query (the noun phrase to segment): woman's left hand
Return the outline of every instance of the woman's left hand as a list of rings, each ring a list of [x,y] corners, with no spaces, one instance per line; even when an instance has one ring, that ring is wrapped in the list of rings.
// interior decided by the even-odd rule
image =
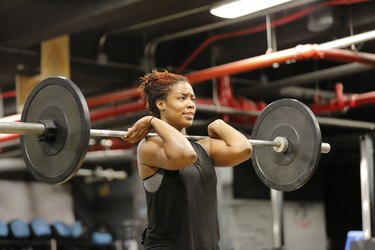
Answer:
[[[129,128],[122,138],[122,139],[127,141],[131,143],[135,143],[145,138],[152,128],[150,125],[150,120],[154,117],[152,116],[145,116],[140,119],[130,128]]]

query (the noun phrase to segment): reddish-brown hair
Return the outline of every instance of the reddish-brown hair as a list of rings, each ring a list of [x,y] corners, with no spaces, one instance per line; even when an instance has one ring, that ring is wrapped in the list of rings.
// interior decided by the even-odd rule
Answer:
[[[187,78],[181,75],[176,74],[166,71],[160,72],[154,69],[153,71],[140,78],[140,85],[138,88],[138,90],[142,95],[144,97],[148,107],[150,114],[159,118],[160,118],[160,113],[156,105],[156,100],[161,99],[159,100],[164,100],[167,96],[170,91],[172,85],[176,84],[177,82],[184,81],[188,82]]]

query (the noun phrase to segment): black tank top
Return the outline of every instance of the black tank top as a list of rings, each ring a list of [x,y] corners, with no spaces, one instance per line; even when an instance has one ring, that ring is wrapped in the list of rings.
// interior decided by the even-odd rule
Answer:
[[[161,185],[155,193],[146,192],[146,196],[148,213],[148,224],[147,229],[144,235],[144,245],[145,249],[175,250],[218,250],[219,234],[217,199],[217,179],[213,164],[203,146],[196,142],[190,141],[198,157],[197,161],[191,166],[178,170],[171,171],[166,169]]]

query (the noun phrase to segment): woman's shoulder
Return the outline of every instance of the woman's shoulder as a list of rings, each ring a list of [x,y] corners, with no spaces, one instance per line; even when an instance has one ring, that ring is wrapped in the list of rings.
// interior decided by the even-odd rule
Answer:
[[[210,157],[210,152],[211,138],[203,138],[205,139],[201,139],[196,142],[201,145],[205,150]]]
[[[162,142],[161,138],[157,136],[150,136],[152,137],[147,137],[143,139],[138,143],[137,150],[147,150],[149,148],[159,147]]]

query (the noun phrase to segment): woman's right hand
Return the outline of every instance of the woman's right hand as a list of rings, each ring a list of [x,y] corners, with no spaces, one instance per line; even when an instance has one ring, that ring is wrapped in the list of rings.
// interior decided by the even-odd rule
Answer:
[[[122,139],[127,141],[131,143],[135,143],[141,140],[146,137],[148,133],[152,130],[151,124],[150,123],[151,119],[156,118],[152,116],[146,116],[141,118],[131,127],[130,127],[122,137]]]

